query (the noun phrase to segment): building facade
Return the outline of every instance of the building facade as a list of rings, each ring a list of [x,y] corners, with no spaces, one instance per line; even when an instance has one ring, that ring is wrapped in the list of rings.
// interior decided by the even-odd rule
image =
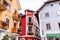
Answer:
[[[40,40],[40,31],[37,20],[36,16],[34,15],[34,11],[29,10],[25,10],[25,15],[22,15],[21,20],[21,27],[20,25],[21,28],[19,40]]]
[[[40,29],[41,40],[60,40],[60,1],[58,0],[54,0],[52,1],[53,0],[45,2],[43,6],[38,10],[39,12],[39,17]]]
[[[19,24],[20,16],[18,11],[21,9],[19,4],[19,0],[0,0],[0,32],[1,36],[0,34],[0,40],[2,40],[7,33],[9,37],[10,36],[13,36],[13,40],[17,40],[18,38],[18,32]],[[10,40],[11,40],[11,39],[10,38]]]

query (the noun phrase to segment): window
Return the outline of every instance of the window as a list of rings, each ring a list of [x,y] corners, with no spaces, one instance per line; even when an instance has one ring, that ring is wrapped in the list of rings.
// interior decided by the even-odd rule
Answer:
[[[29,22],[31,22],[31,17],[29,17]]]
[[[59,4],[60,6],[60,3]]]
[[[49,13],[48,12],[44,15],[47,17],[49,17]]]
[[[3,4],[7,6],[8,6],[8,2],[5,0],[4,0]]]
[[[57,16],[60,17],[60,11],[57,11]]]
[[[6,18],[6,22],[9,28],[9,20],[10,19]]]
[[[29,26],[28,29],[29,32],[33,31],[32,30],[32,26]]]
[[[5,0],[4,0],[3,4],[7,6],[7,10],[10,11],[11,7],[10,3],[9,3]]]
[[[58,23],[59,27],[60,29],[60,23]]]
[[[6,14],[5,17],[6,15],[6,22],[9,28],[9,22],[10,16]]]
[[[17,31],[22,32],[22,27],[19,27],[19,30]]]
[[[42,35],[44,35],[44,31],[42,29]]]
[[[49,22],[47,25],[46,23],[46,28],[47,30],[51,29]]]
[[[11,6],[10,3],[7,7],[7,9],[10,13]]]
[[[14,20],[14,29],[16,26],[16,20]]]

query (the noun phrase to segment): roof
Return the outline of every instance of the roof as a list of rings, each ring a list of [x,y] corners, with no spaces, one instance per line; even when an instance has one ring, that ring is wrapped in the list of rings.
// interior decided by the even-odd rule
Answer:
[[[25,17],[27,15],[23,14],[20,13],[21,18],[22,17]]]
[[[38,12],[39,13],[46,4],[58,1],[60,1],[60,0],[53,0],[51,1],[47,1],[37,10]]]
[[[30,12],[35,12],[35,11],[28,9],[26,9],[25,12],[27,11]]]

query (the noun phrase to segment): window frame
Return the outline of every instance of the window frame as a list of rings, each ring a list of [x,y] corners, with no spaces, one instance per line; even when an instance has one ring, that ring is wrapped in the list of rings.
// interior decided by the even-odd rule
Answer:
[[[32,32],[32,26],[30,24],[28,27],[28,32]]]
[[[57,10],[56,15],[57,13],[57,17],[60,17],[60,10]]]
[[[45,14],[45,17],[49,17],[49,13],[47,11]]]
[[[46,25],[46,29],[49,30],[51,29],[51,27],[50,23],[47,23]]]
[[[60,23],[58,23],[59,28],[60,30]]]
[[[32,23],[32,17],[31,16],[26,17],[28,18],[28,23]],[[31,22],[29,22],[29,17],[31,18]]]

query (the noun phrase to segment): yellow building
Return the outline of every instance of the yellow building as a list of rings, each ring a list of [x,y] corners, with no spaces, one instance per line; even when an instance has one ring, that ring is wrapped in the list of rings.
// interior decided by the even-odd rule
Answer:
[[[19,2],[19,0],[0,0],[0,33],[1,31],[1,30],[5,30],[7,34],[8,33],[10,32],[13,36],[17,35],[19,26],[19,22],[20,18],[19,11],[21,8]]]

